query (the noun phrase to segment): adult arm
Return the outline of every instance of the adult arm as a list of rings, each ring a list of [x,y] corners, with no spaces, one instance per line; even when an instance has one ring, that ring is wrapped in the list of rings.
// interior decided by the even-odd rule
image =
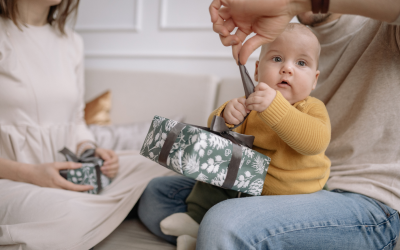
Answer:
[[[29,164],[17,162],[2,158],[0,158],[0,179],[8,179],[13,181],[22,182],[28,183],[43,187],[47,187],[63,189],[74,191],[86,191],[94,188],[90,185],[77,185],[70,182],[64,179],[59,173],[60,170],[67,169],[76,169],[81,167],[81,164],[72,162],[60,162],[41,164]]]
[[[293,17],[299,14],[312,10],[311,0],[289,0],[285,1],[279,0],[213,0],[209,8],[214,31],[220,34],[221,42],[226,46],[232,46],[233,57],[237,60],[240,52],[240,60],[242,64],[246,63],[248,58],[252,52],[263,44],[271,42],[282,32]],[[399,21],[400,9],[400,1],[396,0],[386,0],[384,4],[379,0],[330,0],[329,13],[336,13],[360,15],[391,23],[395,21]],[[242,46],[242,42],[253,32],[257,35],[247,40]],[[235,27],[239,27],[234,35],[229,35]]]

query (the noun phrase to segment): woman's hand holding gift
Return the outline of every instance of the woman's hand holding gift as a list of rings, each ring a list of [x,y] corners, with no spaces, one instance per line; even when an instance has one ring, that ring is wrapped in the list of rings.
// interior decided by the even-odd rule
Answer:
[[[265,83],[261,82],[255,87],[255,92],[250,95],[245,102],[245,104],[248,110],[254,110],[258,112],[262,112],[268,108],[274,99],[276,95],[276,90],[273,89]]]
[[[117,154],[112,150],[105,149],[101,148],[96,148],[95,155],[95,156],[99,157],[104,160],[104,164],[103,165],[100,169],[104,175],[110,178],[114,178],[116,175],[118,171],[119,167],[119,160]]]
[[[229,101],[224,110],[221,116],[223,117],[226,123],[236,125],[243,121],[244,117],[251,111],[246,108],[246,99],[243,97],[239,97],[241,98],[236,98]]]
[[[82,163],[68,162],[52,162],[54,163],[35,164],[37,165],[29,166],[25,167],[25,165],[21,166],[21,170],[20,172],[23,181],[29,183],[42,187],[46,187],[62,189],[81,192],[91,190],[94,188],[90,185],[78,185],[68,181],[61,176],[59,172],[60,170],[71,169],[78,169],[82,167]]]

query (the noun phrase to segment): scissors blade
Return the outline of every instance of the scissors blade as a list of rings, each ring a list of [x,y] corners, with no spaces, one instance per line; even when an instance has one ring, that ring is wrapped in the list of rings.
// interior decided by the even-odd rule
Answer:
[[[239,67],[240,72],[243,85],[245,93],[246,98],[248,98],[248,96],[254,92],[254,89],[255,87],[247,70],[245,66],[240,63],[240,61],[238,61]]]

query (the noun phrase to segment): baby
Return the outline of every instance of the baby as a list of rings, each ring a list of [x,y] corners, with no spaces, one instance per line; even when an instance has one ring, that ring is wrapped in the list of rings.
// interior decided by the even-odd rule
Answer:
[[[241,123],[248,112],[249,116],[242,125],[235,129],[236,132],[255,136],[253,149],[272,158],[263,188],[262,195],[285,195],[313,193],[322,189],[328,179],[330,171],[330,160],[324,155],[330,140],[330,123],[327,111],[323,103],[317,99],[309,96],[311,91],[315,88],[319,75],[318,64],[320,45],[316,37],[306,26],[299,24],[289,24],[285,31],[273,42],[262,47],[259,59],[256,63],[255,80],[259,82],[254,91],[247,99],[243,97],[231,100],[213,112],[209,117],[208,125],[214,115],[221,115],[229,127]],[[250,197],[232,190],[227,190],[198,181],[186,201],[188,209],[187,213],[176,213],[164,219],[160,224],[161,230],[168,235],[178,236],[177,249],[194,249],[199,225],[207,210],[217,203],[227,199],[241,197]]]

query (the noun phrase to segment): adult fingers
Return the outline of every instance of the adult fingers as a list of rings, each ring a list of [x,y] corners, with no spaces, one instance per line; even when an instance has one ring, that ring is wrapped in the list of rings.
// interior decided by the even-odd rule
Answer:
[[[242,47],[242,43],[240,42],[239,44],[235,45],[232,46],[232,54],[237,64],[238,64],[239,54]]]
[[[117,163],[114,164],[106,166],[102,166],[101,169],[102,173],[103,171],[105,172],[114,171],[119,169],[119,164]]]
[[[211,4],[209,8],[210,13],[211,17],[211,20],[213,24],[213,31],[223,36],[228,36],[230,32],[228,30],[224,25],[224,20],[222,16],[221,18],[219,11],[221,8],[221,0],[214,0]]]
[[[219,17],[219,13],[218,12],[222,5],[222,4],[221,0],[213,0],[209,7],[209,10],[211,18],[212,23],[213,23],[217,22]]]
[[[220,35],[220,39],[222,44],[225,46],[230,46],[239,44],[241,42],[238,36],[234,34],[232,35],[224,36]],[[227,19],[229,20],[225,21],[224,25],[227,29],[229,32],[229,33],[233,31],[235,27],[235,25],[232,19]]]
[[[220,38],[221,42],[224,46],[228,46],[237,45],[241,43],[239,38],[235,35],[223,36],[220,35]]]
[[[107,166],[118,163],[119,159],[116,153],[112,150],[106,150],[109,157],[109,159],[108,159],[104,162],[104,166]]]
[[[243,45],[240,50],[240,62],[244,65],[247,61],[249,57],[256,49],[262,45],[274,41],[271,39],[269,39],[260,35],[256,34],[256,35],[247,40]]]
[[[111,158],[110,153],[108,152],[109,151],[101,148],[97,148],[96,150],[96,154],[102,159],[106,162],[110,160]]]
[[[55,180],[55,184],[57,188],[74,191],[81,192],[85,191],[92,190],[94,187],[90,185],[81,185],[75,184],[66,180],[60,176],[60,177]]]
[[[238,38],[240,42],[236,45],[232,46],[232,52],[233,56],[237,63],[238,63],[239,58],[239,54],[241,54],[242,48],[242,43],[251,32],[249,33],[247,33],[239,29],[238,29],[235,34]],[[240,58],[241,65],[242,63],[243,65],[247,62],[243,62]]]
[[[234,19],[229,18],[231,19],[229,19],[224,22],[224,25],[230,33],[231,32],[235,29],[236,26],[233,20]]]
[[[70,169],[77,169],[82,167],[82,164],[81,163],[71,162],[55,162],[54,164],[53,162],[53,166],[57,169],[59,170]]]
[[[109,169],[103,170],[102,168],[102,173],[107,176],[111,178],[113,178],[118,172],[119,167],[118,169],[118,167],[113,169]]]

